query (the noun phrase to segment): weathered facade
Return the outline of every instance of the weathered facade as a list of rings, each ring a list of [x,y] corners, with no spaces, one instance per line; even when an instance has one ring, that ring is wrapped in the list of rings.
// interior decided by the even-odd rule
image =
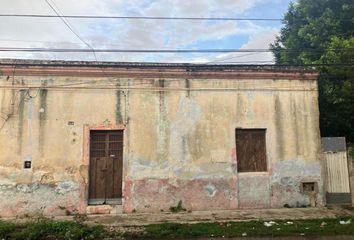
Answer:
[[[21,61],[13,62],[9,60],[0,64],[0,105],[1,109],[0,152],[0,216],[10,216],[41,213],[58,215],[73,212],[95,212],[95,206],[122,204],[123,212],[154,212],[167,211],[181,201],[183,207],[190,210],[293,207],[323,204],[323,183],[320,150],[319,118],[316,73],[310,70],[261,66],[221,66],[174,64],[145,64]]]

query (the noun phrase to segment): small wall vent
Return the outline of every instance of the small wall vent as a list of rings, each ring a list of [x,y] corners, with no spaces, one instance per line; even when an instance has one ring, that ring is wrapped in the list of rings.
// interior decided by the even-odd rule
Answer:
[[[311,193],[318,192],[318,190],[317,183],[315,182],[302,182],[301,187],[301,192],[306,193]]]

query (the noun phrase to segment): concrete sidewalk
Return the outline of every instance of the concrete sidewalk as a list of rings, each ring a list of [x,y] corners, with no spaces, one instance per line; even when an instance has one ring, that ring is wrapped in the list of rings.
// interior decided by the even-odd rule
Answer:
[[[253,209],[245,210],[223,211],[203,211],[176,213],[160,213],[156,214],[146,213],[141,213],[109,215],[88,215],[87,223],[96,224],[102,224],[108,226],[123,227],[136,226],[142,226],[150,224],[168,222],[185,223],[208,222],[244,221],[255,220],[285,220],[308,219],[331,218],[335,218],[339,216],[354,216],[354,210],[350,210],[341,208],[327,209],[329,208],[295,208],[289,209],[286,208],[282,209]],[[71,219],[71,216],[66,216],[64,217],[57,217],[54,219]]]

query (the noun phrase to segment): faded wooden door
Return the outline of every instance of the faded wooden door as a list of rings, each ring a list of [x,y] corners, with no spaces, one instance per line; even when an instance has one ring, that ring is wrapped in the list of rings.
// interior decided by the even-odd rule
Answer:
[[[122,196],[122,180],[123,158],[123,131],[119,130],[115,131],[91,131],[90,136],[90,171],[89,194],[89,204],[120,204]]]

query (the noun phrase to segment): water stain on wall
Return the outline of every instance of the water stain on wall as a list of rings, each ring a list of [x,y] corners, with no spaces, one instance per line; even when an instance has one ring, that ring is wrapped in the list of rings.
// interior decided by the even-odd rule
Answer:
[[[121,100],[122,96],[121,95],[122,91],[118,89],[115,93],[116,97],[115,115],[116,124],[123,123],[122,110],[122,102]],[[121,82],[117,82],[116,87],[119,88],[121,84],[119,83]]]
[[[283,145],[284,143],[283,129],[284,129],[282,118],[282,113],[283,109],[282,108],[282,104],[280,98],[279,93],[275,93],[274,98],[274,116],[275,128],[276,142],[278,157],[279,160],[283,160],[285,156],[285,153]]]
[[[168,111],[168,107],[166,101],[167,93],[163,90],[165,87],[166,82],[162,79],[158,79],[158,86],[162,89],[159,93],[159,97],[158,102],[159,100],[157,115],[157,124],[156,128],[157,132],[157,136],[159,136],[156,140],[157,151],[157,155],[159,162],[162,162],[167,161],[168,157],[169,145],[170,133],[169,126]]]
[[[19,104],[18,109],[18,117],[19,115],[18,124],[18,131],[17,138],[18,146],[17,153],[20,155],[22,151],[23,134],[24,114],[24,110],[25,100],[26,90],[20,90]]]
[[[45,124],[47,117],[47,109],[48,111],[47,104],[47,100],[48,90],[46,89],[40,89],[39,94],[39,112],[38,110],[39,117],[38,115],[39,123],[39,140],[38,144],[40,155],[43,156],[43,148],[45,144]],[[44,86],[46,86],[46,83],[44,83]]]
[[[185,88],[187,89],[186,94],[187,97],[190,97],[190,86],[191,88],[190,84],[191,86],[190,81],[189,79],[185,79]]]

